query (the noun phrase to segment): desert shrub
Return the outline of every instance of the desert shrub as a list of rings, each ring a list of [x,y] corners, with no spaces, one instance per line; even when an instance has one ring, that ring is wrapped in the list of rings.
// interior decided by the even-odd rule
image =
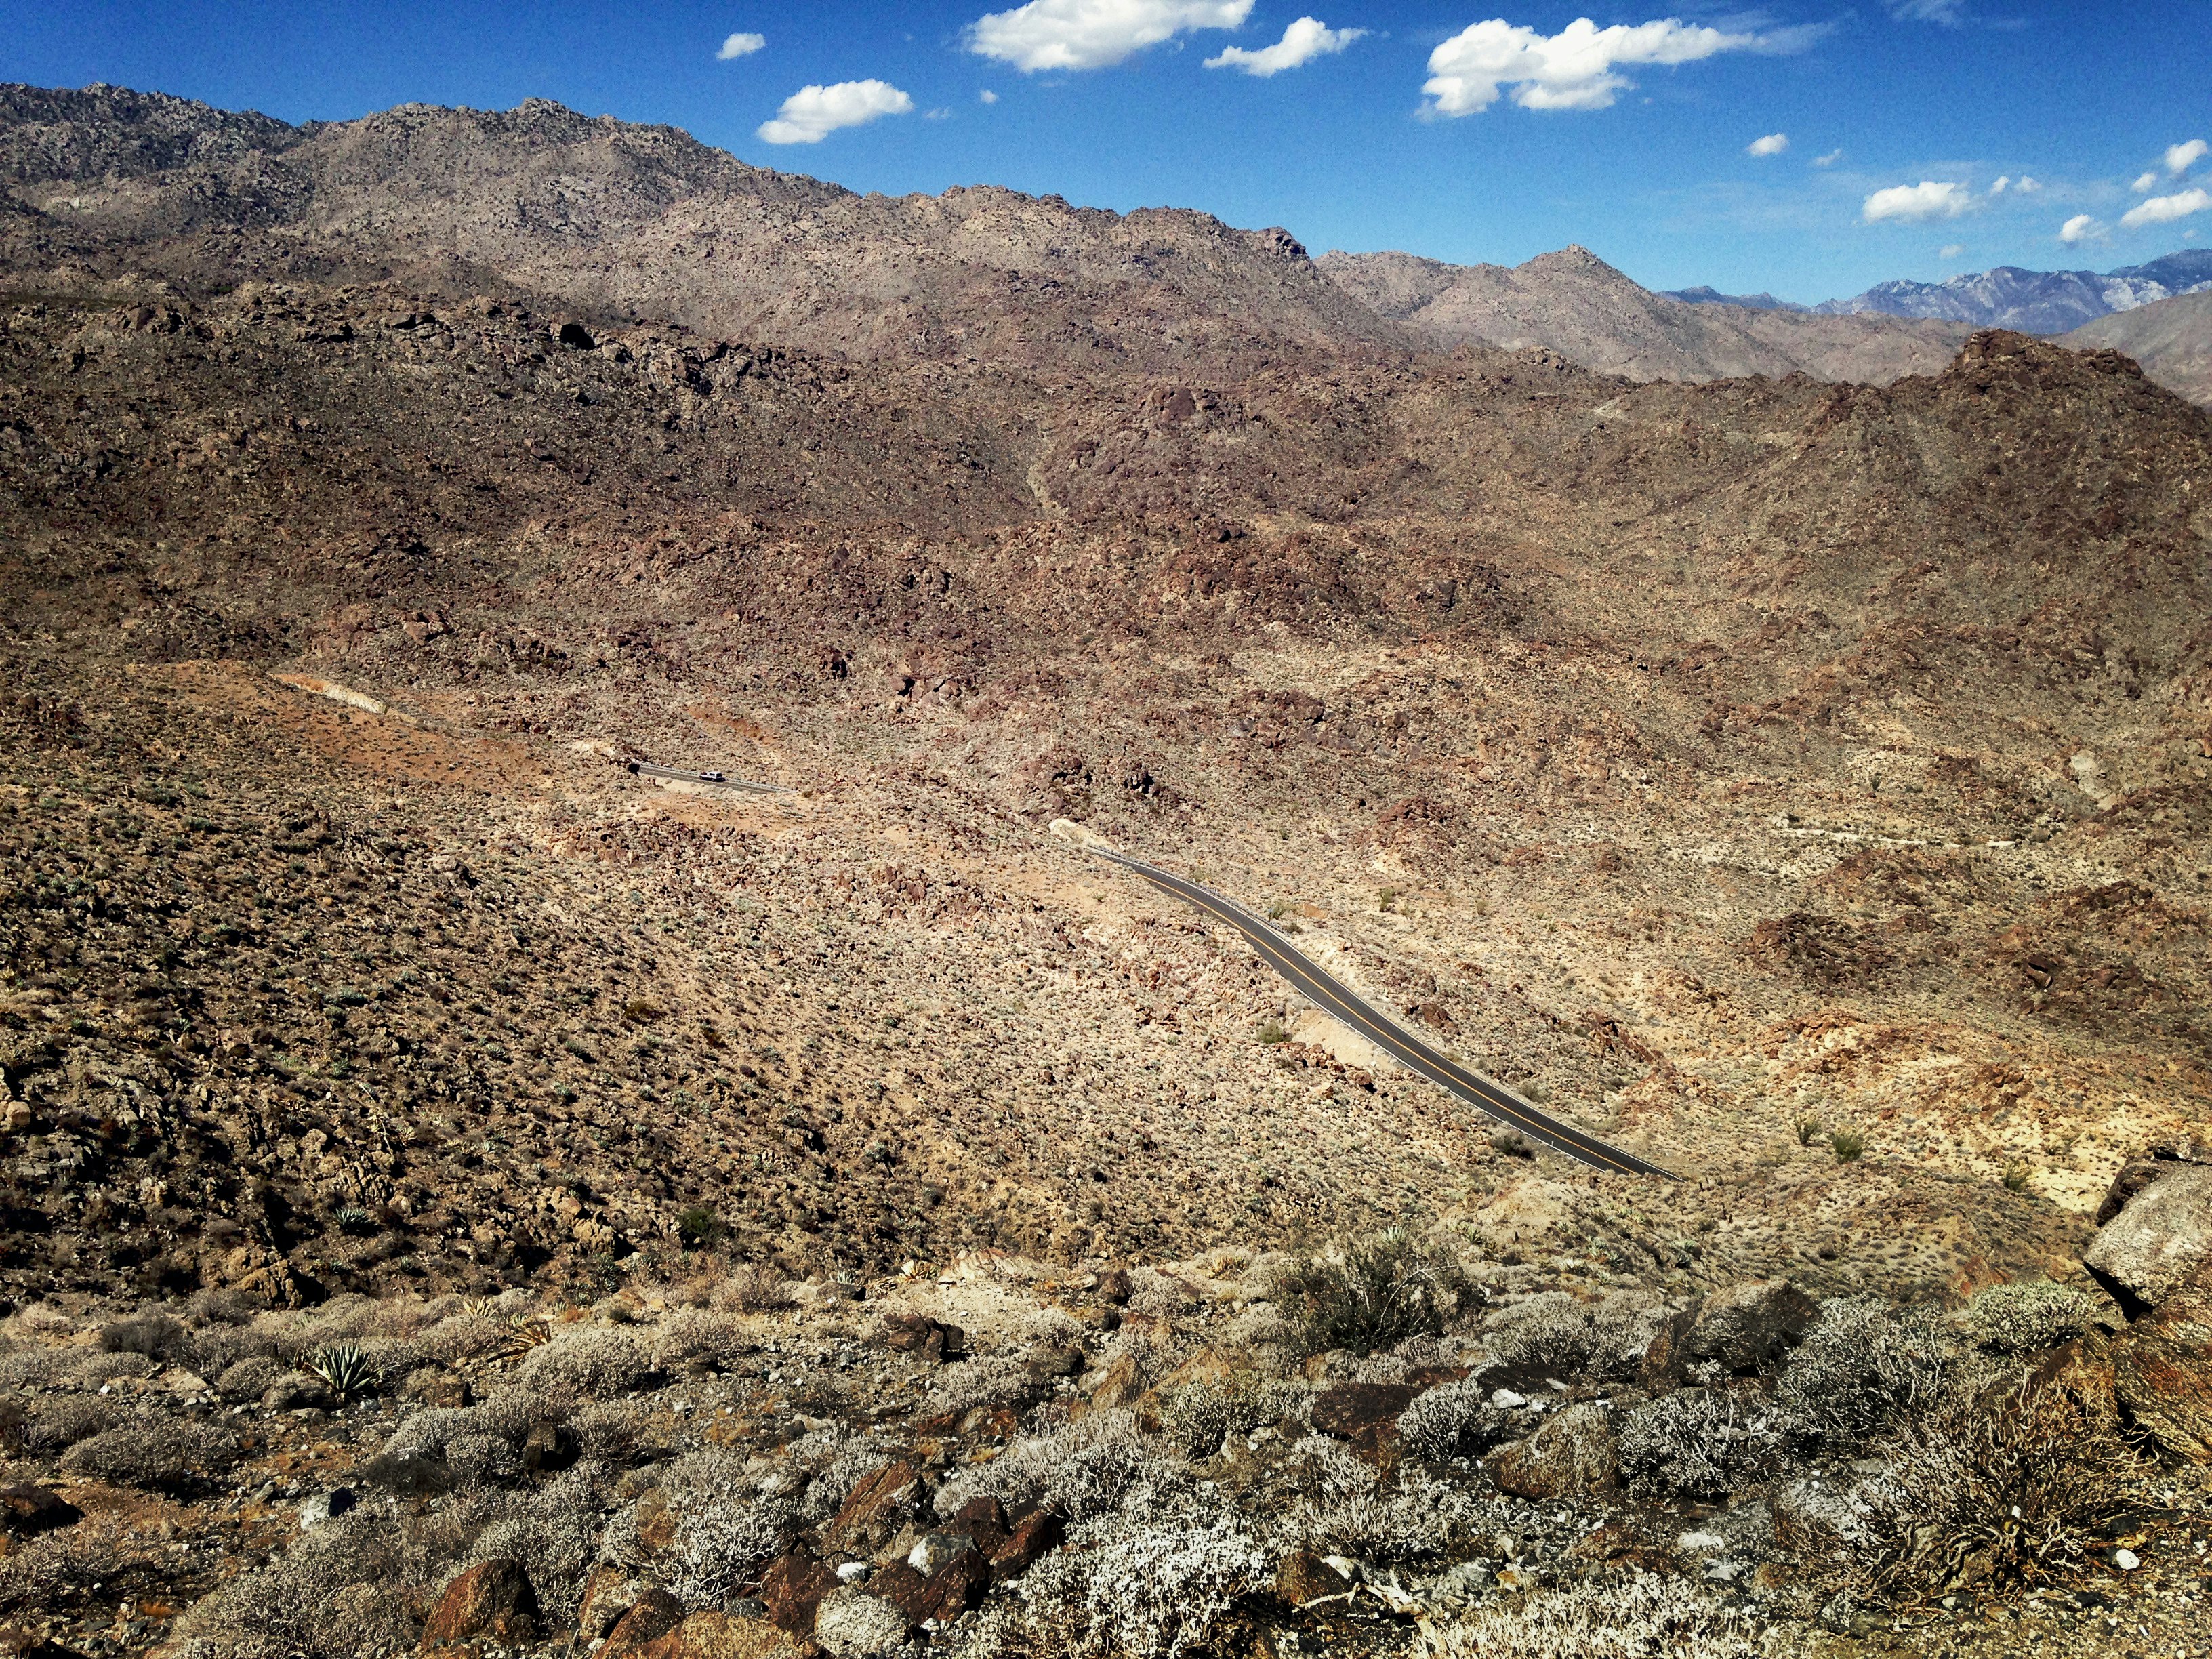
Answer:
[[[1622,1291],[1595,1303],[1583,1302],[1564,1291],[1535,1295],[1501,1310],[1484,1323],[1484,1347],[1501,1363],[1565,1378],[1583,1374],[1616,1381],[1633,1376],[1644,1354],[1664,1323],[1668,1310],[1662,1299],[1643,1292]]]
[[[204,1340],[210,1333],[204,1328],[210,1325],[233,1327],[248,1324],[262,1309],[258,1301],[248,1293],[228,1286],[197,1291],[185,1303],[186,1316],[204,1327],[197,1334]]]
[[[1893,1424],[1931,1407],[1959,1375],[1955,1348],[1937,1316],[1929,1310],[1895,1310],[1877,1297],[1832,1299],[1786,1363],[1774,1386],[1772,1425],[1797,1450],[1832,1452],[1855,1450]]]
[[[1275,1288],[1298,1347],[1310,1353],[1342,1348],[1364,1356],[1420,1334],[1440,1334],[1453,1315],[1480,1296],[1450,1250],[1426,1248],[1401,1227],[1351,1244],[1334,1252],[1299,1255],[1281,1270]]]
[[[100,1346],[106,1352],[137,1354],[167,1363],[191,1364],[197,1358],[192,1334],[175,1318],[161,1314],[143,1314],[113,1322],[100,1328]]]
[[[2001,1588],[2061,1583],[2087,1570],[2107,1523],[2145,1502],[2154,1468],[2125,1444],[2109,1411],[2054,1387],[2034,1388],[2024,1376],[2010,1387],[1972,1400],[1956,1399],[1902,1436],[1886,1460],[1886,1468],[1852,1494],[1850,1521],[1838,1531],[1834,1565],[1844,1586],[1862,1593],[1913,1601],[1966,1586]]]
[[[1051,1435],[1016,1440],[997,1458],[957,1474],[940,1486],[934,1504],[939,1515],[950,1516],[975,1497],[990,1496],[1008,1505],[1035,1503],[1079,1523],[1115,1511],[1139,1492],[1164,1507],[1174,1505],[1193,1488],[1187,1470],[1143,1435],[1133,1413],[1117,1410],[1092,1413]]]
[[[1034,1401],[1040,1393],[1038,1380],[1029,1372],[1021,1356],[1014,1354],[985,1354],[940,1369],[923,1409],[929,1415],[950,1415],[963,1413],[979,1406],[1022,1406]]]
[[[484,1310],[457,1312],[428,1328],[414,1341],[422,1359],[450,1365],[489,1357],[504,1350],[512,1342],[513,1328],[506,1321]]]
[[[807,1478],[800,1506],[802,1518],[813,1523],[834,1516],[861,1480],[889,1461],[885,1449],[872,1437],[839,1425],[807,1434],[787,1449],[791,1461],[806,1473]]]
[[[1783,1438],[1763,1398],[1752,1391],[1720,1388],[1687,1388],[1663,1395],[1623,1415],[1617,1432],[1621,1472],[1632,1489],[1644,1495],[1717,1499],[1772,1472],[1783,1448]]]
[[[1398,1419],[1402,1444],[1415,1456],[1436,1462],[1481,1453],[1505,1436],[1513,1423],[1510,1413],[1490,1404],[1490,1391],[1477,1376],[1432,1388],[1416,1398]]]
[[[1218,1516],[1208,1521],[1164,1524],[1120,1516],[1096,1520],[1074,1530],[1066,1547],[1050,1554],[1021,1578],[1016,1596],[992,1604],[964,1650],[973,1659],[1014,1659],[1015,1656],[1074,1659],[1172,1659],[1202,1647],[1239,1598],[1262,1589],[1271,1577],[1268,1559],[1237,1517]]]
[[[306,1534],[276,1562],[231,1580],[187,1613],[179,1623],[179,1659],[357,1659],[365,1655],[407,1653],[418,1643],[420,1631],[406,1608],[404,1590],[409,1577],[395,1512],[382,1505],[364,1505]]]
[[[673,1370],[696,1361],[704,1361],[719,1367],[752,1350],[756,1345],[741,1322],[727,1314],[687,1309],[662,1322],[653,1348],[653,1362],[662,1370]]]
[[[1170,1318],[1192,1311],[1198,1304],[1199,1299],[1194,1288],[1179,1276],[1148,1268],[1138,1268],[1130,1273],[1131,1291],[1127,1305],[1131,1312],[1153,1318]]]
[[[592,1403],[576,1414],[570,1425],[578,1436],[580,1455],[614,1467],[645,1462],[667,1454],[669,1438],[664,1421],[641,1402],[624,1400]]]
[[[753,1313],[777,1310],[793,1306],[791,1296],[785,1289],[786,1277],[769,1264],[748,1263],[733,1267],[712,1292],[709,1305],[719,1310]]]
[[[606,1501],[606,1471],[602,1466],[580,1462],[532,1492],[510,1500],[501,1513],[478,1534],[468,1555],[471,1562],[504,1557],[516,1561],[523,1569],[545,1613],[557,1626],[574,1621],[586,1578],[597,1560]]]
[[[1854,1129],[1838,1128],[1831,1133],[1830,1140],[1832,1153],[1837,1163],[1846,1163],[1855,1161],[1861,1158],[1865,1149],[1866,1142],[1863,1133]]]
[[[159,1363],[149,1357],[130,1351],[98,1351],[72,1353],[66,1374],[78,1382],[91,1386],[126,1378],[143,1379],[152,1376],[160,1368]]]
[[[155,1420],[136,1421],[112,1428],[76,1443],[62,1459],[63,1469],[70,1475],[144,1489],[175,1491],[184,1489],[231,1462],[228,1443],[211,1434]]]
[[[1711,1601],[1682,1580],[1640,1572],[1626,1578],[1577,1585],[1532,1595],[1512,1607],[1484,1607],[1455,1621],[1426,1626],[1420,1659],[1759,1659],[1771,1650],[1743,1611]]]
[[[288,1372],[286,1367],[273,1358],[263,1357],[252,1357],[240,1360],[222,1370],[215,1379],[216,1391],[222,1399],[235,1402],[256,1400]]]
[[[659,1483],[678,1525],[672,1553],[658,1567],[672,1591],[690,1604],[715,1607],[735,1596],[766,1561],[781,1551],[801,1523],[797,1506],[781,1498],[762,1498],[745,1475],[745,1458],[717,1447],[708,1447],[678,1458],[663,1471]],[[635,1565],[635,1510],[630,1508],[609,1526],[599,1549],[602,1558],[620,1565]]]
[[[66,1449],[116,1425],[119,1410],[112,1401],[95,1395],[64,1395],[37,1399],[27,1413],[23,1435],[25,1444],[33,1450],[51,1453]]]
[[[204,1376],[215,1379],[235,1365],[250,1359],[273,1359],[276,1345],[266,1334],[245,1325],[225,1325],[195,1332],[193,1368]]]
[[[593,1328],[561,1335],[538,1347],[515,1370],[514,1386],[539,1393],[555,1401],[604,1401],[639,1389],[655,1374],[653,1363],[635,1338],[618,1330]]]
[[[1282,1547],[1352,1555],[1366,1560],[1395,1562],[1428,1559],[1450,1553],[1481,1531],[1489,1512],[1479,1500],[1403,1465],[1394,1482],[1386,1484],[1378,1472],[1335,1440],[1316,1435],[1298,1442],[1278,1472],[1281,1502],[1277,1526]]]
[[[443,1455],[449,1468],[460,1478],[479,1483],[511,1482],[521,1474],[520,1456],[512,1443],[503,1437],[483,1433],[471,1433],[454,1437],[446,1445]]]
[[[65,1375],[73,1363],[82,1357],[76,1350],[24,1346],[0,1354],[0,1384],[36,1384],[50,1382]]]
[[[1224,1384],[1196,1384],[1172,1389],[1165,1395],[1159,1409],[1163,1434],[1182,1456],[1200,1460],[1214,1455],[1231,1435],[1247,1436],[1256,1429],[1303,1413],[1311,1391],[1297,1384],[1263,1379],[1249,1373],[1240,1373]]]
[[[2085,1333],[2093,1322],[2099,1305],[2095,1298],[2079,1290],[2045,1280],[2026,1280],[1985,1289],[1972,1298],[1966,1312],[1966,1327],[1980,1346],[2003,1356],[2020,1356],[2038,1352]]]

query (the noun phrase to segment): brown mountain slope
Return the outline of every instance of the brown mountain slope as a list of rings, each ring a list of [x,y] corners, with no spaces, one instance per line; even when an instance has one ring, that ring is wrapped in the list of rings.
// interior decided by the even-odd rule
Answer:
[[[2119,350],[2136,359],[2152,379],[2197,403],[2212,404],[2212,291],[2176,296],[2094,320],[2061,338],[2061,343],[2081,348],[2107,348]]]
[[[1408,1082],[1340,1058],[1249,958],[1120,888],[1038,827],[1065,814],[1286,915],[1354,980],[1608,1133],[1710,1178],[1713,1263],[1840,1285],[1953,1286],[2062,1252],[2069,1220],[1993,1182],[2023,1158],[2065,1205],[2092,1203],[2120,1149],[2206,1099],[2203,756],[2212,583],[2199,503],[2212,424],[2119,359],[1984,335],[1945,374],[1886,390],[1766,381],[1628,386],[1530,352],[1194,380],[830,362],[638,327],[571,346],[503,301],[443,310],[404,293],[252,286],[200,304],[15,307],[0,331],[0,566],[11,720],[0,833],[9,962],[5,1271],[21,1282],[344,1285],[583,1273],[607,1250],[662,1251],[702,1206],[751,1249],[852,1262],[994,1242],[1074,1255],[1299,1237],[1510,1189],[1510,1158]],[[1807,1111],[1879,1126],[1864,1171],[1779,1185],[1762,1156]],[[802,786],[781,805],[669,795],[606,765],[624,749]],[[342,682],[395,712],[310,700],[262,671]],[[1939,1218],[1908,1249],[1873,1216]],[[1270,1017],[1300,1033],[1295,1055],[1254,1040]]]
[[[1445,346],[1478,340],[1508,349],[1546,346],[1588,368],[1641,380],[1702,380],[1754,374],[1808,374],[1817,379],[1887,384],[1902,376],[1939,370],[1970,331],[1961,325],[1873,316],[1835,318],[1733,307],[1692,305],[1647,291],[1583,248],[1572,246],[1512,268],[1493,265],[1456,266],[1404,253],[1325,254],[1318,263],[1324,273],[1373,310]]]
[[[1175,362],[1195,349],[1224,356],[1303,345],[1396,342],[1396,333],[1323,279],[1285,232],[1235,230],[1204,214],[1162,209],[1121,216],[988,187],[892,200],[748,166],[673,129],[591,119],[540,100],[501,113],[410,105],[353,122],[299,127],[120,88],[53,91],[0,88],[0,179],[20,212],[0,223],[0,257],[20,281],[64,266],[164,276],[198,289],[280,275],[355,281],[393,276],[463,294],[507,286],[599,318],[653,316],[715,335],[763,338],[847,354],[983,356],[1002,362]]]

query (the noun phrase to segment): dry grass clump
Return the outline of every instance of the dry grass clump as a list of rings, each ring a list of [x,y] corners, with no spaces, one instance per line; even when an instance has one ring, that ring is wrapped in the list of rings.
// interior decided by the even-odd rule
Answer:
[[[2063,1583],[2087,1568],[2104,1523],[2143,1504],[2154,1468],[2126,1445],[2108,1408],[2024,1378],[1976,1400],[1956,1401],[1908,1430],[1887,1455],[1886,1468],[1856,1492],[1834,1557],[1841,1579],[1852,1590],[1911,1601],[1962,1589],[2001,1589]]]
[[[1401,1562],[1432,1559],[1447,1554],[1482,1534],[1491,1514],[1483,1502],[1402,1465],[1394,1482],[1386,1483],[1377,1471],[1334,1439],[1310,1435],[1294,1446],[1279,1473],[1284,1498],[1276,1526],[1283,1548],[1351,1555],[1370,1561]]]
[[[1304,1411],[1311,1390],[1291,1382],[1265,1380],[1243,1372],[1224,1385],[1196,1384],[1167,1391],[1158,1409],[1163,1434],[1185,1457],[1200,1461],[1214,1455],[1231,1435],[1246,1436],[1259,1427],[1279,1423]]]
[[[236,1451],[228,1437],[149,1418],[112,1427],[76,1443],[62,1459],[62,1469],[76,1479],[91,1479],[142,1489],[180,1492],[202,1483],[235,1461]]]
[[[1784,1439],[1765,1399],[1751,1388],[1691,1387],[1667,1394],[1621,1416],[1618,1433],[1620,1472],[1632,1490],[1650,1496],[1718,1500],[1772,1474],[1779,1463]]]
[[[1945,1322],[1931,1310],[1896,1310],[1877,1297],[1832,1299],[1789,1358],[1775,1384],[1773,1423],[1795,1450],[1832,1454],[1854,1451],[1891,1426],[1930,1408],[1948,1389],[1974,1375]]]
[[[1330,1251],[1298,1255],[1279,1271],[1274,1289],[1297,1348],[1310,1354],[1340,1348],[1364,1356],[1417,1336],[1441,1334],[1455,1315],[1479,1302],[1480,1294],[1451,1249],[1425,1246],[1405,1228],[1395,1228]]]
[[[407,1592],[420,1565],[410,1559],[398,1511],[384,1506],[365,1505],[302,1536],[290,1551],[270,1565],[241,1574],[196,1606],[179,1621],[179,1659],[361,1659],[410,1652],[419,1638],[419,1629],[407,1609]]]
[[[1682,1580],[1638,1572],[1630,1577],[1573,1586],[1528,1597],[1516,1607],[1485,1607],[1454,1622],[1424,1626],[1418,1650],[1420,1659],[1759,1659],[1778,1651],[1773,1641],[1759,1631],[1744,1612],[1711,1601]]]
[[[2094,1321],[2099,1305],[2096,1298],[2080,1290],[2046,1280],[2025,1280],[1985,1289],[1973,1297],[1966,1312],[1965,1323],[1978,1344],[1996,1354],[2015,1357],[2040,1352],[2087,1332]]]
[[[1242,1522],[1233,1516],[1166,1523],[1116,1516],[1094,1521],[1073,1531],[1066,1547],[1047,1557],[1017,1583],[1017,1595],[993,1604],[963,1650],[970,1659],[1174,1659],[1202,1648],[1239,1598],[1255,1593],[1270,1582],[1271,1564]]]
[[[573,1620],[587,1575],[599,1559],[599,1540],[609,1504],[610,1479],[605,1466],[580,1462],[532,1492],[498,1500],[503,1507],[477,1536],[466,1559],[471,1563],[497,1558],[513,1559],[522,1567],[543,1609],[556,1621]]]
[[[710,1292],[709,1305],[716,1310],[751,1314],[780,1310],[793,1306],[786,1277],[769,1263],[744,1263],[732,1267]]]
[[[1115,1512],[1139,1498],[1155,1511],[1183,1503],[1194,1486],[1184,1466],[1143,1434],[1133,1412],[1115,1410],[1094,1413],[1049,1435],[1017,1439],[997,1458],[957,1474],[940,1486],[934,1503],[939,1514],[950,1516],[971,1498],[988,1495],[1009,1506],[1035,1503],[1079,1523]]]
[[[1414,1455],[1435,1463],[1480,1454],[1505,1437],[1513,1422],[1510,1413],[1490,1404],[1490,1390],[1479,1375],[1433,1388],[1417,1397],[1398,1419],[1401,1443]]]
[[[635,1338],[617,1329],[582,1328],[560,1334],[536,1347],[514,1371],[514,1386],[540,1394],[553,1401],[606,1401],[640,1389],[657,1375],[653,1361]]]
[[[1645,1291],[1620,1291],[1595,1303],[1584,1302],[1562,1291],[1536,1295],[1501,1310],[1486,1321],[1483,1331],[1484,1347],[1499,1362],[1561,1377],[1585,1376],[1609,1381],[1632,1377],[1643,1356],[1670,1312],[1663,1300]]]

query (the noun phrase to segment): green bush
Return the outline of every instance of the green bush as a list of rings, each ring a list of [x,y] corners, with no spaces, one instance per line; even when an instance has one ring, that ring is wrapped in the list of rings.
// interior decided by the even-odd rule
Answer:
[[[728,1229],[723,1218],[704,1206],[692,1206],[683,1210],[677,1218],[678,1230],[685,1248],[694,1249],[710,1249],[726,1237]]]
[[[1842,1163],[1856,1161],[1863,1155],[1866,1143],[1863,1134],[1853,1129],[1839,1128],[1832,1133],[1830,1139],[1832,1151],[1836,1162]]]
[[[1300,1349],[1307,1354],[1343,1348],[1364,1355],[1393,1346],[1413,1336],[1441,1334],[1452,1315],[1480,1300],[1480,1293],[1449,1250],[1424,1246],[1401,1226],[1329,1252],[1300,1255],[1281,1273],[1276,1291]]]

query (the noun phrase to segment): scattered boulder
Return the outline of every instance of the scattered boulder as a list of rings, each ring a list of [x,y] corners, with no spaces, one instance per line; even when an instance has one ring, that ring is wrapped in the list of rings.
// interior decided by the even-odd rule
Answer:
[[[1302,1549],[1285,1557],[1279,1566],[1274,1590],[1277,1599],[1295,1608],[1304,1608],[1322,1601],[1349,1594],[1353,1582],[1319,1555]]]
[[[876,1334],[875,1341],[891,1352],[913,1353],[930,1363],[938,1364],[966,1352],[965,1333],[959,1328],[913,1312],[885,1314]]]
[[[464,1408],[473,1403],[471,1389],[466,1378],[443,1366],[423,1366],[409,1372],[398,1389],[399,1399],[424,1406],[448,1408]],[[218,1393],[223,1392],[224,1382],[218,1382]],[[241,1360],[240,1366],[257,1363]],[[232,1375],[226,1371],[225,1381]]]
[[[678,1517],[670,1505],[665,1490],[656,1486],[641,1494],[635,1507],[635,1534],[639,1545],[649,1557],[659,1558],[673,1549],[678,1528]]]
[[[880,1468],[860,1481],[822,1535],[825,1548],[881,1548],[905,1519],[921,1510],[928,1491],[919,1465],[902,1459]]]
[[[2200,1462],[2212,1462],[2212,1285],[2198,1285],[2169,1295],[2154,1311],[2130,1327],[2112,1345],[2113,1387],[2119,1408],[2131,1424],[2171,1455]]]
[[[1309,1422],[1316,1431],[1345,1441],[1361,1455],[1373,1459],[1395,1451],[1399,1443],[1399,1419],[1423,1390],[1412,1384],[1353,1382],[1336,1383],[1316,1395],[1310,1407]]]
[[[717,1610],[698,1610],[684,1616],[678,1625],[635,1651],[634,1659],[799,1659],[816,1650],[794,1639],[790,1633],[765,1620]],[[607,1655],[613,1638],[599,1655]]]
[[[1014,1522],[1004,1541],[989,1552],[988,1564],[993,1582],[1002,1582],[1019,1576],[1036,1560],[1065,1540],[1066,1525],[1060,1516],[1040,1509]]]
[[[523,1445],[520,1460],[523,1469],[534,1473],[548,1473],[567,1468],[575,1462],[581,1446],[576,1432],[565,1425],[543,1420],[530,1428]]]
[[[1548,1419],[1532,1437],[1507,1445],[1490,1460],[1489,1466],[1498,1489],[1513,1495],[1541,1502],[1572,1497],[1610,1494],[1619,1487],[1619,1456],[1610,1408],[1593,1401],[1571,1405]]]
[[[577,1628],[586,1644],[606,1638],[649,1587],[647,1582],[617,1566],[603,1565],[594,1568],[586,1578],[579,1607]]]
[[[525,1645],[537,1639],[539,1609],[536,1595],[520,1565],[509,1558],[492,1558],[467,1568],[447,1583],[425,1626],[422,1646],[424,1652],[488,1638],[508,1645]]]
[[[0,1488],[0,1528],[12,1537],[26,1537],[70,1525],[82,1518],[82,1511],[46,1487],[33,1485],[18,1485]]]
[[[1735,1376],[1753,1374],[1796,1345],[1820,1316],[1820,1305],[1785,1279],[1746,1283],[1714,1294],[1668,1320],[1647,1348],[1641,1366],[1641,1381],[1655,1393],[1683,1382],[1694,1365],[1716,1363]]]
[[[804,1550],[794,1550],[775,1559],[763,1571],[759,1595],[771,1624],[802,1636],[812,1632],[819,1607],[825,1597],[841,1586],[836,1571]]]
[[[2134,1191],[2098,1232],[2082,1261],[2131,1321],[2143,1317],[2191,1280],[2212,1281],[2212,1165],[2176,1161]]]
[[[682,1624],[686,1615],[683,1603],[667,1591],[656,1587],[646,1589],[613,1625],[605,1645],[597,1650],[597,1659],[623,1659],[641,1653],[648,1645]]]

